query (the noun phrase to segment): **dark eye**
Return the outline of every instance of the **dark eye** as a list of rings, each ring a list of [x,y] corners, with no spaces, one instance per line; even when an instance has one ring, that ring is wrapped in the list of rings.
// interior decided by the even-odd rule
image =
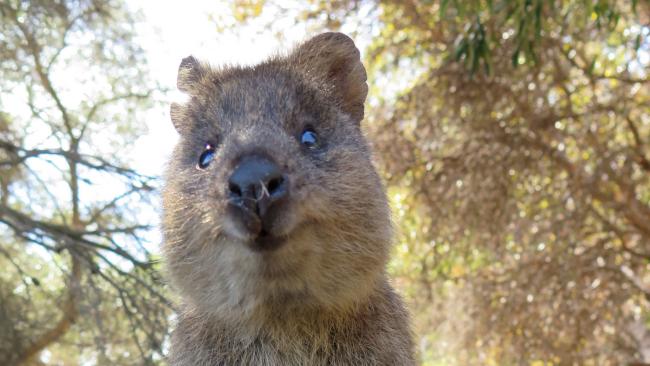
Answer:
[[[306,128],[303,132],[300,139],[301,143],[301,144],[310,149],[316,148],[318,145],[318,136],[316,132],[311,128]]]
[[[213,159],[215,154],[215,150],[214,145],[213,145],[209,143],[207,145],[206,143],[204,150],[200,156],[198,161],[197,168],[201,169],[205,169],[210,163]]]

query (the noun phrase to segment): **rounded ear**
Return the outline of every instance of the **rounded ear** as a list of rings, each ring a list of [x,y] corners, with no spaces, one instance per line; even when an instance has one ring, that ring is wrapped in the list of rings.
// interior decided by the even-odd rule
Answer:
[[[191,94],[194,91],[205,74],[205,67],[197,59],[192,56],[188,56],[181,61],[178,72],[177,81],[177,87],[180,91]]]
[[[200,63],[197,59],[192,56],[187,56],[189,57],[183,58],[179,66],[177,80],[177,88],[182,92],[192,95],[197,95],[200,90],[200,85],[208,70],[206,66]],[[186,106],[178,103],[172,103],[170,107],[170,117],[175,128],[179,134],[184,134],[188,132],[189,128],[189,119],[186,115]]]
[[[309,77],[315,77],[326,83],[343,111],[349,114],[356,122],[360,122],[364,115],[364,104],[368,91],[366,71],[360,59],[360,53],[351,39],[346,34],[330,32],[317,35],[296,48],[289,58],[290,62],[300,71]]]

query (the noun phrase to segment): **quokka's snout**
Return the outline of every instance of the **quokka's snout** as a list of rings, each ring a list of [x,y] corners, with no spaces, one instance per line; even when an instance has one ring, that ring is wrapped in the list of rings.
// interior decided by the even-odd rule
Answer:
[[[226,195],[228,203],[227,214],[234,223],[237,230],[242,231],[243,235],[250,237],[250,247],[255,250],[272,250],[278,248],[283,242],[283,236],[278,234],[276,219],[281,212],[288,209],[286,202],[290,197],[290,178],[287,172],[271,158],[260,154],[248,154],[239,159],[227,181]]]

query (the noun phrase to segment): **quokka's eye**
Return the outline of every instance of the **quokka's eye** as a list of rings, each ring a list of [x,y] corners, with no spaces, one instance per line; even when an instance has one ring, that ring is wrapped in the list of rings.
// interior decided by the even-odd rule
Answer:
[[[213,144],[209,143],[207,143],[204,148],[204,150],[199,157],[199,160],[197,164],[197,168],[201,169],[205,169],[210,164],[214,157],[215,153],[215,148]]]
[[[317,133],[310,127],[308,127],[302,132],[300,140],[301,144],[310,149],[314,149],[314,148],[318,147],[319,140],[318,137]]]

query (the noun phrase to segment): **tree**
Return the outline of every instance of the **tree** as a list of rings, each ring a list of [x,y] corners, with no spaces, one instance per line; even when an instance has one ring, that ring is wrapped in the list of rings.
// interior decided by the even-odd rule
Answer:
[[[302,12],[310,20],[359,30],[360,38],[375,35],[365,55],[371,82],[369,129],[380,159],[402,230],[392,269],[412,305],[423,361],[465,364],[531,364],[537,362],[565,365],[617,365],[634,362],[650,362],[648,318],[650,239],[650,27],[650,7],[647,1],[440,1],[420,2],[342,2],[332,8],[312,6]],[[354,14],[362,10],[375,17],[369,29],[358,28]]]
[[[378,139],[391,181],[414,192],[408,205],[426,218],[427,229],[413,253],[419,257],[423,286],[431,286],[431,269],[471,293],[464,308],[473,317],[463,343],[468,358],[518,364],[537,360],[562,364],[621,364],[635,360],[648,361],[647,327],[644,322],[648,308],[647,268],[650,251],[650,186],[648,181],[650,132],[648,60],[642,61],[648,46],[647,27],[642,27],[630,4],[604,12],[618,14],[608,28],[591,19],[597,9],[568,2],[535,2],[536,30],[522,35],[526,13],[513,21],[491,12],[485,21],[464,26],[453,18],[437,32],[438,39],[406,39],[421,45],[410,61],[423,66],[432,55],[425,50],[437,50],[443,61],[425,70],[397,100],[389,118],[375,118]],[[485,37],[497,39],[482,58],[473,55],[480,51],[462,51],[467,40],[481,38],[472,29],[485,29]],[[376,43],[376,55],[399,58],[409,45]],[[389,20],[411,25],[414,31],[428,28],[406,12]],[[409,10],[422,19],[435,18],[435,8],[417,7]],[[479,74],[476,58],[490,67]],[[527,39],[527,53],[521,54],[523,37]],[[458,35],[458,29],[469,29],[470,35]],[[398,14],[400,4],[396,8],[383,14]],[[521,68],[522,57],[532,62]],[[505,8],[520,2],[503,2]]]
[[[5,1],[0,4],[0,153],[0,267],[5,268],[0,275],[0,364],[81,363],[88,360],[98,364],[128,364],[155,363],[160,357],[170,309],[157,271],[159,267],[148,238],[156,216],[152,209],[151,194],[158,184],[156,178],[140,174],[129,167],[128,149],[142,131],[141,114],[149,105],[156,88],[147,78],[143,51],[134,43],[133,18],[121,1]]]

